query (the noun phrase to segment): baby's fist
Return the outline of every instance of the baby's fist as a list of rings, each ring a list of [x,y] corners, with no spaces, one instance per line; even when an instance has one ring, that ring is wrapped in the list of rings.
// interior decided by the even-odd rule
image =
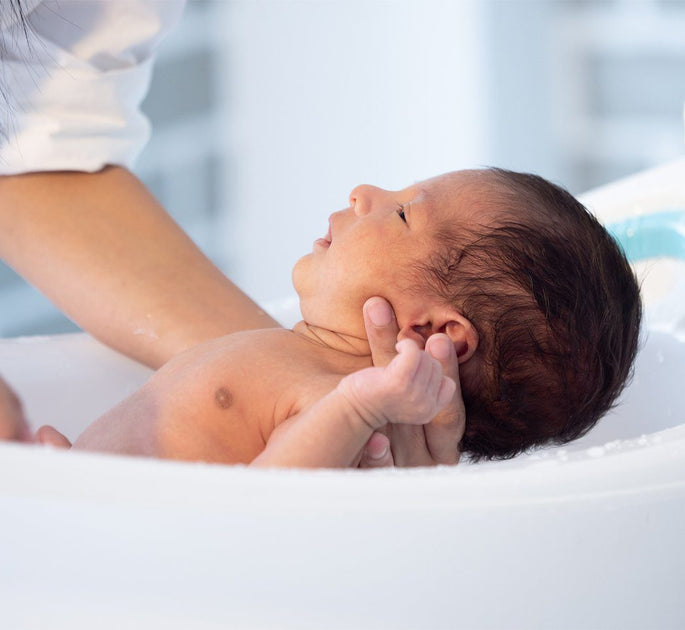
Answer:
[[[443,375],[441,364],[409,339],[399,341],[396,347],[398,353],[385,368],[369,368],[350,375],[341,381],[340,389],[362,417],[373,429],[378,428],[389,422],[395,423],[424,424],[430,422],[451,399],[457,387],[453,380]]]
[[[393,399],[389,405],[392,414],[387,421],[399,423],[424,424],[430,422],[451,399],[454,393],[456,386],[453,380],[443,375],[441,363],[408,339],[402,339],[396,346],[398,354],[386,368],[388,381],[392,391],[398,392],[398,396]]]

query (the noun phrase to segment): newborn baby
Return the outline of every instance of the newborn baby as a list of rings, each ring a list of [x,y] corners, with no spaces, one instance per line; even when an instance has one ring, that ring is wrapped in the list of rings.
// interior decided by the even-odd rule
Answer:
[[[298,261],[292,274],[304,319],[291,330],[263,330],[237,333],[200,345],[172,359],[137,392],[92,424],[76,441],[73,448],[189,460],[297,466],[352,466],[374,430],[390,431],[399,424],[425,424],[460,391],[442,372],[441,363],[457,362],[466,411],[466,429],[460,447],[474,458],[510,457],[533,446],[568,441],[586,433],[613,404],[629,376],[637,347],[641,311],[637,281],[620,249],[602,227],[569,193],[536,176],[491,169],[449,173],[395,192],[364,185],[352,190],[349,207],[330,216],[328,234],[314,243],[313,251]],[[361,310],[367,299],[378,294],[393,306],[399,329],[398,354],[388,366],[373,368]]]

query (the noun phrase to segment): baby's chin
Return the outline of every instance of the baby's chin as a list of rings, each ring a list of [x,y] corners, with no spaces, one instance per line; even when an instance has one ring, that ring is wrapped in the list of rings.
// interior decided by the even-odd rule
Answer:
[[[300,311],[303,321],[312,327],[327,329],[331,329],[331,323],[330,318],[328,318],[307,300],[300,299]]]
[[[291,282],[301,302],[302,300],[302,290],[306,285],[308,261],[312,254],[306,254],[298,259],[294,265],[291,272]]]

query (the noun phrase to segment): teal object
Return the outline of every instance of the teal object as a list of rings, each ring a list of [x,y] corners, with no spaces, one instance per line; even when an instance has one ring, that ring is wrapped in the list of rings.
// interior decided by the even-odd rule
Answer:
[[[607,229],[622,247],[629,261],[633,262],[656,257],[671,257],[685,260],[685,209],[669,209],[658,213],[632,217],[606,225]]]

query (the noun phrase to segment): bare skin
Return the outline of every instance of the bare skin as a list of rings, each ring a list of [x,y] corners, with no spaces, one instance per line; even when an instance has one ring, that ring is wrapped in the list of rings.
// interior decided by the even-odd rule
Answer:
[[[434,415],[448,403],[436,393],[452,381],[442,375],[441,364],[433,358],[423,370],[445,379],[440,388],[429,387],[433,400],[412,399],[410,378],[397,391],[397,400],[411,409],[409,419],[392,410],[392,400],[371,384],[392,381],[410,350],[383,368],[370,369],[372,354],[365,333],[366,321],[358,316],[358,297],[385,290],[398,310],[400,336],[423,357],[431,356],[411,344],[423,345],[425,331],[430,331],[429,346],[453,365],[471,360],[479,343],[476,331],[456,307],[429,293],[419,296],[416,277],[407,272],[436,248],[434,222],[457,219],[473,211],[468,200],[456,204],[452,201],[480,176],[468,173],[440,177],[398,192],[360,186],[352,192],[348,209],[330,215],[328,235],[316,241],[312,252],[300,260],[292,273],[305,319],[291,331],[258,331],[238,333],[195,347],[166,364],[142,389],[92,425],[75,443],[75,448],[177,459],[298,466],[352,466],[373,431],[381,429],[405,443],[430,441],[421,427],[431,421],[420,410],[429,407]],[[398,444],[394,451],[409,464],[423,463],[414,445],[405,455]],[[369,410],[380,406],[381,420],[367,417]],[[368,316],[380,306],[372,302],[366,309]],[[458,395],[453,382],[450,392]]]
[[[314,331],[302,322],[294,330],[246,331],[201,344],[170,361],[154,375],[144,387],[91,425],[76,441],[73,448],[161,458],[263,466],[346,467],[359,464],[362,449],[373,433],[390,423],[425,425],[451,401],[456,388],[453,380],[443,377],[441,364],[408,339],[397,345],[400,352],[386,368],[372,367],[370,355],[352,355],[340,347],[322,344]],[[445,334],[432,343],[453,348]]]
[[[152,366],[158,366],[185,349],[203,341],[232,331],[278,325],[228,280],[200,253],[133,175],[124,169],[111,167],[95,174],[69,173],[34,174],[0,178],[0,253],[19,271],[40,288],[87,330],[117,349]],[[464,415],[461,398],[426,425],[372,434],[360,463],[367,466],[452,464],[458,460],[457,446],[463,433]],[[395,343],[401,330],[386,301],[377,301],[389,315],[382,324],[373,325],[365,311],[369,347],[367,354],[378,366],[388,364],[395,354]],[[38,431],[39,441],[65,446],[69,442],[53,429],[47,428]],[[457,367],[443,364],[447,375],[457,380]],[[147,325],[152,336],[132,335]]]
[[[387,424],[383,432],[377,432],[372,435],[362,454],[360,466],[372,468],[392,466],[417,466],[456,465],[460,458],[459,444],[465,431],[466,414],[460,386],[459,361],[456,354],[449,347],[433,345],[433,341],[430,337],[426,343],[426,349],[441,364],[443,374],[455,382],[456,390],[451,400],[429,423],[419,426]],[[394,341],[400,333],[395,316],[389,304],[383,298],[373,297],[365,303],[363,311],[366,335],[368,339],[373,364],[380,367],[388,365],[396,355],[396,345]]]
[[[386,401],[372,417],[350,402],[350,391],[324,396],[326,384],[340,383],[341,372],[329,370],[343,356],[311,341],[305,325],[303,334],[280,330],[245,333],[200,345],[177,358],[141,390],[93,424],[76,443],[79,448],[192,460],[252,463],[259,466],[286,465],[311,466],[357,466],[366,467],[450,464],[458,463],[458,443],[464,428],[463,402],[457,389],[445,407],[436,389],[426,398],[437,406],[427,412],[405,405],[405,397],[393,395],[389,402],[403,400],[403,412],[411,414],[405,423],[398,423]],[[36,442],[61,448],[71,448],[69,440],[53,427],[43,426],[32,437],[14,393],[0,379],[0,429],[5,439]],[[388,303],[378,297],[370,299],[364,309],[367,333],[376,354],[372,359],[376,366],[387,365],[396,357],[397,326]],[[425,349],[435,359],[431,374],[436,383],[435,365],[458,386],[458,361],[446,336],[430,338]],[[356,378],[362,377],[362,391],[352,400],[366,400],[365,409],[382,401],[383,388],[394,379],[390,378],[368,384],[365,380],[376,367],[352,374]],[[292,416],[276,413],[265,423],[254,423],[259,408],[253,400],[267,400],[277,388],[287,404],[278,406],[279,412],[291,405]],[[291,365],[289,353],[303,350],[297,344],[303,345],[306,352],[315,351],[311,363],[305,365],[314,373],[285,371],[280,380],[277,371],[268,370],[269,361],[277,366]],[[258,371],[257,378],[227,358],[232,346],[239,353],[265,352],[258,364],[247,364]],[[352,357],[341,366],[345,369],[371,365],[371,355]],[[318,389],[311,388],[311,379],[318,383],[322,367],[330,372]],[[394,381],[405,394],[408,388],[407,378]],[[247,377],[253,388],[233,387]],[[265,368],[274,378],[261,382]],[[241,408],[249,409],[249,415],[238,418]],[[197,379],[197,371],[202,370],[203,378]],[[271,437],[271,448],[264,448]]]
[[[20,400],[14,392],[4,380],[0,377],[0,440],[25,442],[32,441],[32,435],[24,414],[23,408]]]

